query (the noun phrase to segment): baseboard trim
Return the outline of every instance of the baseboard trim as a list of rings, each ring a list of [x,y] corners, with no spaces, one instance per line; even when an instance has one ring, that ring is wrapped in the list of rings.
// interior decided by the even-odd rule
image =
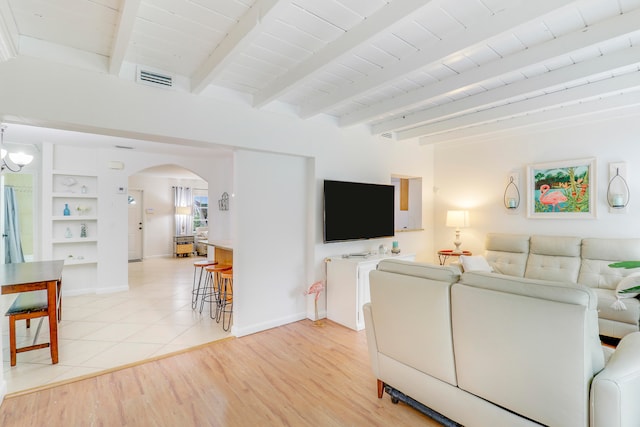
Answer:
[[[307,319],[307,314],[303,312],[277,319],[274,319],[267,322],[257,323],[256,324],[238,327],[234,324],[231,329],[232,334],[237,337],[240,337],[260,332],[287,324],[296,322],[302,320]],[[233,318],[235,322],[237,318]]]
[[[7,384],[6,380],[3,379],[0,383],[0,405],[1,405],[4,399],[7,394]]]

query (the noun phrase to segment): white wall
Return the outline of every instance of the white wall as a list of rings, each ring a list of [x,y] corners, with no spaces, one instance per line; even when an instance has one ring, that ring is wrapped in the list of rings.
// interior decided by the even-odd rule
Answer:
[[[530,234],[569,235],[588,237],[640,237],[640,222],[637,217],[640,212],[640,147],[638,136],[640,132],[640,115],[623,117],[604,122],[595,121],[587,122],[575,127],[500,138],[484,142],[449,145],[443,144],[435,147],[435,184],[437,188],[435,224],[437,248],[451,248],[455,230],[444,227],[447,209],[469,208],[471,227],[462,230],[462,248],[478,253],[482,253],[486,232],[502,232]],[[528,219],[526,215],[526,166],[529,164],[596,157],[597,219],[568,220],[564,219]],[[628,182],[632,192],[628,214],[610,214],[606,202],[606,191],[609,178],[608,163],[621,161],[627,162]],[[509,173],[513,170],[519,172],[522,203],[516,214],[511,214],[503,207],[503,196]]]
[[[306,318],[306,303],[303,293],[306,289],[309,266],[306,254],[310,247],[306,231],[311,225],[306,200],[314,195],[307,193],[308,163],[304,157],[261,153],[241,150],[235,153],[234,168],[237,172],[234,181],[234,195],[230,208],[233,212],[236,224],[233,229],[234,259],[234,322],[232,332],[237,335],[244,335]]]

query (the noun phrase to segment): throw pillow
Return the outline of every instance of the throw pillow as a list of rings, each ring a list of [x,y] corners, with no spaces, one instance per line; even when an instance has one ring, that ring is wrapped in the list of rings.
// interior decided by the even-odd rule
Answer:
[[[626,305],[620,300],[623,298],[634,298],[640,294],[640,289],[638,289],[638,292],[633,291],[631,292],[625,292],[626,290],[631,289],[636,287],[640,287],[640,273],[633,273],[626,277],[621,280],[618,284],[616,288],[616,301],[610,306],[616,310],[626,310]]]
[[[461,255],[459,258],[465,272],[476,271],[492,272],[493,270],[484,257],[480,256],[475,256]]]
[[[640,294],[640,289],[637,290],[637,292],[624,292],[627,290],[640,286],[640,272],[631,274],[620,281],[617,286],[616,291],[620,296],[626,298],[630,298],[635,297]]]

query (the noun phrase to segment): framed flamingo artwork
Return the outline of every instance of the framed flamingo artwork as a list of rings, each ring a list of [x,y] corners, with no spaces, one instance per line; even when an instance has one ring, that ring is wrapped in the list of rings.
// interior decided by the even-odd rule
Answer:
[[[595,203],[596,199],[596,163],[595,158],[575,160],[533,164],[527,166],[527,177],[528,183],[527,187],[528,213],[528,218],[569,219],[596,219]]]

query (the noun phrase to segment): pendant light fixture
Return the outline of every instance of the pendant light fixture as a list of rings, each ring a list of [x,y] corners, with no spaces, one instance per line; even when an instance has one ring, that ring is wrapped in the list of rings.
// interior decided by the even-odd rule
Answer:
[[[22,152],[12,153],[8,153],[4,146],[4,134],[7,127],[5,124],[0,124],[0,173],[6,169],[12,172],[20,172],[23,167],[31,163],[33,159],[33,156]],[[7,154],[10,161],[14,166],[13,168],[7,161]]]

